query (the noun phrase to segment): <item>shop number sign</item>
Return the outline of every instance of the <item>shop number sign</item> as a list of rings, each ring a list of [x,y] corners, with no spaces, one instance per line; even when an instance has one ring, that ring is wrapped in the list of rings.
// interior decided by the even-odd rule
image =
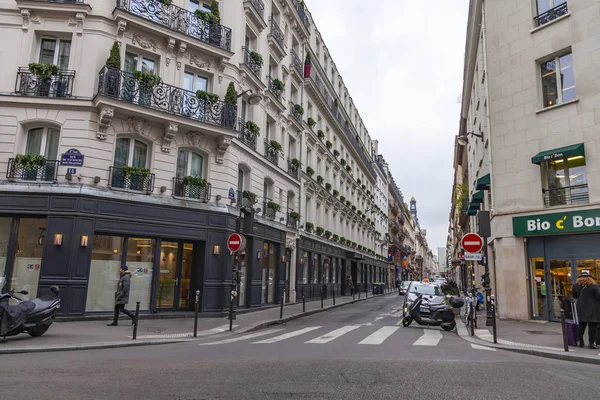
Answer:
[[[593,209],[591,210],[585,210],[570,212],[546,214],[517,217],[513,217],[513,232],[514,236],[528,236],[543,235],[567,233],[600,232],[600,209]]]

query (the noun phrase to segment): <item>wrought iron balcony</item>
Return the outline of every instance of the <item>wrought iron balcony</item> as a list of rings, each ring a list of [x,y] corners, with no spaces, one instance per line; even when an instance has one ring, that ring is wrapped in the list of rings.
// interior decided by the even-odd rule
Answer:
[[[59,73],[44,77],[32,74],[27,67],[19,67],[15,87],[15,92],[20,94],[43,97],[54,97],[59,98],[72,96],[73,84],[76,71],[66,70],[59,71]]]
[[[256,202],[253,202],[245,193],[248,191],[239,191],[239,190],[235,193],[237,193],[236,202],[236,207],[241,208],[241,207],[250,208],[254,208]],[[253,199],[256,201],[259,199]]]
[[[539,15],[534,18],[537,26],[540,26],[552,21],[568,13],[568,7],[567,2],[559,5]]]
[[[133,74],[120,70],[104,66],[99,74],[98,94],[112,97],[141,106],[192,119],[208,124],[220,126],[227,129],[236,130],[237,110],[237,105],[229,104],[219,100],[214,102],[198,98],[196,93],[160,82],[156,87],[144,87],[139,81],[135,79]]]
[[[263,216],[264,216],[271,219],[275,219],[276,215],[276,211],[267,206],[270,204],[268,203],[272,202],[272,200],[268,198],[264,198],[263,203]]]
[[[301,126],[302,124],[302,116],[303,114],[298,111],[300,110],[297,110],[296,106],[297,105],[292,102],[290,102],[290,115],[292,115],[297,121]]]
[[[239,118],[239,130],[238,139],[252,149],[256,150],[257,144],[257,136],[246,127],[245,121]]]
[[[146,173],[142,174],[129,172],[126,168],[118,167],[111,167],[109,169],[109,186],[113,188],[125,189],[147,193],[153,192],[154,188],[155,174],[151,173]]]
[[[244,54],[244,63],[254,74],[260,81],[261,77],[262,64],[257,57],[257,55],[260,56],[257,52],[252,51],[245,47],[243,47],[242,50]]]
[[[284,89],[280,87],[276,84],[274,79],[269,75],[268,78],[268,90],[279,100],[281,100],[281,93],[282,95]]]
[[[297,180],[300,180],[300,171],[301,167],[299,166],[295,166],[292,161],[293,160],[288,158],[288,174]]]
[[[284,33],[283,33],[273,17],[270,17],[271,28],[271,32],[269,35],[273,37],[277,43],[281,46],[282,49],[285,49],[285,37]]]
[[[264,19],[264,11],[265,7],[263,1],[261,0],[249,0],[249,1],[261,17]]]
[[[13,181],[13,180],[30,181],[53,182],[57,180],[58,167],[59,163],[57,160],[47,160],[43,159],[39,164],[31,164],[27,165],[23,163],[17,162],[15,158],[10,158],[6,174],[7,179]]]
[[[265,140],[264,145],[265,143],[265,152],[264,157],[269,161],[275,165],[278,165],[280,151],[274,147],[273,147],[269,141]]]
[[[542,189],[545,207],[550,207],[568,205],[572,205],[585,204],[589,203],[589,199],[588,184],[583,184],[581,185],[576,185],[568,187],[552,189]]]
[[[286,225],[289,227],[296,228],[297,230],[299,220],[292,217],[292,212],[288,212],[287,214],[287,218]]]
[[[303,64],[301,60],[294,50],[292,50],[291,53],[292,61],[292,65],[297,71],[298,72],[299,76],[303,77]]]
[[[65,4],[84,4],[86,3],[82,0],[35,0],[33,1],[40,2],[54,3]]]
[[[211,197],[211,184],[207,182],[206,186],[201,186],[194,184],[189,183],[186,178],[173,178],[173,196],[177,197],[181,197],[194,199],[199,200],[203,202],[208,202]]]
[[[310,23],[306,14],[305,7],[303,2],[299,0],[294,0],[297,12],[304,24],[307,28],[309,27]]]
[[[200,19],[193,13],[185,9],[178,7],[173,4],[167,5],[160,1],[156,0],[117,0],[117,8],[155,23],[163,26],[169,29],[183,34],[227,51],[231,51],[231,45],[232,33],[231,29],[219,24],[212,24]]]

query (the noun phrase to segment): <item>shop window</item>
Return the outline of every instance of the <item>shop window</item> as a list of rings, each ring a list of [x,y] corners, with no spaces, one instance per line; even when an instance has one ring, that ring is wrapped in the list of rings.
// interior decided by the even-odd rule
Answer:
[[[241,252],[242,260],[241,258],[240,279],[239,290],[238,301],[239,301],[238,305],[241,307],[246,305],[246,297],[247,275],[247,262],[248,258],[246,252]]]
[[[124,238],[116,236],[95,235],[94,239],[88,284],[86,304],[86,312],[111,311],[114,307],[114,296],[119,278],[119,270],[122,263],[124,247]]]
[[[12,218],[0,218],[0,293],[4,293],[4,286],[6,282],[6,265],[8,254],[8,248],[11,230]]]
[[[46,226],[46,219],[38,219],[20,218],[17,234],[16,252],[14,261],[10,287],[17,291],[26,290],[29,294],[22,297],[24,300],[36,298],[41,264],[42,262],[42,255]]]
[[[57,160],[60,135],[60,130],[55,128],[47,127],[36,127],[27,131],[25,141],[25,154],[35,156],[41,155],[48,160]]]
[[[564,55],[555,57],[551,59],[541,63],[541,80],[543,96],[543,106],[547,107],[571,101],[576,99],[575,82],[574,75],[572,54],[569,53]]]
[[[39,63],[44,64],[52,64],[58,66],[61,71],[68,70],[69,64],[71,44],[70,40],[55,39],[47,38],[42,38],[41,41],[39,59]]]
[[[545,206],[549,207],[566,205],[587,204],[589,200],[588,186],[586,176],[586,160],[584,155],[577,155],[575,156],[549,160],[542,163],[542,179],[544,184],[543,193]]]
[[[577,277],[581,275],[583,271],[587,271],[597,282],[600,282],[600,259],[586,259],[582,260],[576,260],[577,272]]]
[[[129,304],[135,305],[138,300],[140,303],[140,309],[149,310],[154,260],[155,240],[146,238],[128,238],[127,245],[126,264],[129,268],[132,274]]]
[[[309,270],[309,263],[308,256],[309,256],[307,252],[303,252],[301,256],[301,261],[302,259],[301,266],[301,283],[304,284],[308,284]]]

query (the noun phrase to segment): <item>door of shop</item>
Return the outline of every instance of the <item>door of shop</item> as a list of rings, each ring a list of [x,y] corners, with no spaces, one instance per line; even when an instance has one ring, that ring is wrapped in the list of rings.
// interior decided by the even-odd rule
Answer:
[[[197,263],[194,256],[194,243],[163,240],[161,243],[161,251],[159,265],[159,271],[157,297],[156,304],[157,309],[188,310],[193,309],[194,296],[192,288],[197,287],[193,283],[197,276],[194,271],[199,269],[194,267]]]

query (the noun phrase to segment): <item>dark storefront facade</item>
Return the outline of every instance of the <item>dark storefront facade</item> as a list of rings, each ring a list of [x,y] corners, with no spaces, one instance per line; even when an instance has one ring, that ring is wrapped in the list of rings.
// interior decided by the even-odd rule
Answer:
[[[301,299],[303,294],[306,298],[320,298],[322,290],[324,297],[328,297],[335,291],[336,295],[351,295],[347,283],[349,277],[356,291],[371,291],[373,282],[381,282],[388,283],[387,264],[351,250],[338,247],[309,238],[303,237],[299,241],[297,256],[296,287],[297,299]]]
[[[143,312],[193,310],[196,289],[201,291],[201,311],[207,313],[219,313],[228,309],[231,280],[234,261],[227,250],[226,242],[228,235],[236,230],[237,210],[221,207],[222,211],[212,208],[199,209],[75,194],[0,193],[0,272],[2,291],[12,288],[29,291],[29,299],[42,294],[53,284],[61,288],[61,316],[80,316],[86,314],[109,313],[112,309],[120,265],[127,264],[132,274],[130,308],[138,301]],[[284,276],[285,232],[255,221],[253,235],[247,235],[247,247],[242,265],[238,301],[240,307],[255,307],[276,303],[283,292]]]

